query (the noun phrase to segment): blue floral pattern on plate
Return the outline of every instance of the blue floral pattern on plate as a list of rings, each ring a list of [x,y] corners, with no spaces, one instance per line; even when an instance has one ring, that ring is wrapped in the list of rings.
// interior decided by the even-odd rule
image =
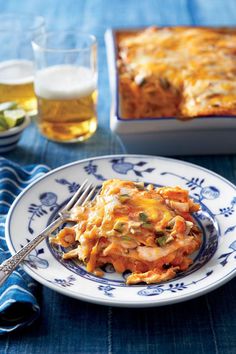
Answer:
[[[47,242],[43,242],[27,259],[25,270],[43,284],[63,293],[77,298],[104,304],[132,306],[153,306],[176,302],[202,294],[218,286],[231,278],[235,274],[236,266],[236,238],[235,233],[236,225],[234,221],[236,200],[236,187],[221,177],[203,168],[180,161],[150,156],[122,155],[89,159],[64,166],[54,171],[32,184],[31,188],[21,194],[11,209],[7,225],[7,231],[8,245],[12,251],[17,250],[34,236],[56,217],[59,208],[64,205],[71,196],[79,187],[84,179],[88,178],[99,187],[103,181],[109,178],[131,179],[159,185],[179,185],[189,190],[190,196],[201,204],[201,211],[196,214],[196,220],[203,232],[203,242],[200,250],[193,255],[194,262],[188,271],[181,273],[172,281],[160,284],[127,286],[125,280],[129,273],[117,274],[111,265],[103,266],[104,277],[100,278],[88,272],[82,264],[72,261],[65,261],[61,258],[64,248],[52,246]],[[19,220],[18,216],[20,211],[29,217]]]

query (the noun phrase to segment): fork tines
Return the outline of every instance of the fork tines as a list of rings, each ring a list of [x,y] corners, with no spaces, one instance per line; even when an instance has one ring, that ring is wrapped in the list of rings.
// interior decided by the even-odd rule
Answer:
[[[88,184],[88,180],[85,180],[80,187],[66,205],[60,212],[62,213],[66,213],[69,212],[75,207],[79,205],[83,206],[89,201],[95,198],[95,191],[97,187],[98,186],[93,186],[92,182]]]

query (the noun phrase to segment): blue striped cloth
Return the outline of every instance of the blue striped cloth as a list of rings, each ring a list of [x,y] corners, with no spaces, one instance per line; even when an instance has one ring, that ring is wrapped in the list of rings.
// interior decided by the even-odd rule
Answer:
[[[19,267],[0,288],[0,334],[5,334],[19,328],[30,325],[39,315],[40,309],[36,299],[35,294],[37,287],[36,283]],[[4,158],[0,157],[0,263],[11,256],[5,241],[5,234],[4,229],[6,216],[12,203],[18,194],[33,181],[45,173],[48,172],[49,168],[43,165],[29,165],[23,168],[16,164]]]

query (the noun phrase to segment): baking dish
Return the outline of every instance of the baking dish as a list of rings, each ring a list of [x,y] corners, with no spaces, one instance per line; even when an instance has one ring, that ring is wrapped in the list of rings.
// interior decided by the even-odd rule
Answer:
[[[118,33],[130,31],[125,29],[117,30],[108,29],[105,34],[105,39],[107,52],[108,66],[111,95],[111,105],[110,124],[111,130],[119,136],[124,144],[128,152],[133,153],[145,153],[163,155],[215,154],[236,153],[236,116],[212,116],[183,120],[172,117],[159,118],[123,119],[120,113],[120,102],[118,88],[118,75],[116,63],[117,57],[117,48],[116,37]]]

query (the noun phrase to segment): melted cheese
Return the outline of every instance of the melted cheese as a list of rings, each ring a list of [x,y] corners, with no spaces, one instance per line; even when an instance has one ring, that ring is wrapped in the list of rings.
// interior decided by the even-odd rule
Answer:
[[[72,250],[64,256],[65,260],[76,256],[87,265],[87,270],[99,274],[98,267],[111,262],[118,272],[122,272],[128,269],[134,272],[146,272],[152,269],[156,275],[144,275],[147,282],[154,278],[156,282],[163,277],[166,270],[162,266],[173,262],[173,266],[178,265],[180,270],[190,264],[185,255],[192,254],[200,245],[201,235],[194,223],[189,221],[191,209],[198,210],[198,206],[188,197],[188,192],[178,187],[165,187],[156,189],[152,186],[145,188],[133,182],[115,179],[104,182],[101,192],[95,201],[86,206],[77,208],[78,221],[74,228],[64,228],[52,242],[61,244],[67,247],[78,240],[77,250]],[[141,276],[130,277],[129,283],[136,283]],[[196,236],[188,235],[194,226],[196,228]],[[77,213],[73,211],[72,216],[75,221]],[[169,271],[168,274],[176,274]]]
[[[162,198],[148,198],[143,196],[141,197],[139,196],[135,197],[135,195],[132,199],[131,204],[136,210],[136,208],[141,211],[145,211],[149,219],[155,222],[157,222],[163,219],[164,217],[170,220],[171,219],[173,218],[173,212],[169,209],[166,206]]]
[[[184,117],[190,117],[206,115],[236,115],[236,29],[176,27],[162,28],[151,27],[138,32],[118,32],[117,39],[118,43],[119,81],[119,87],[121,99],[122,118],[137,118],[169,116]]]

